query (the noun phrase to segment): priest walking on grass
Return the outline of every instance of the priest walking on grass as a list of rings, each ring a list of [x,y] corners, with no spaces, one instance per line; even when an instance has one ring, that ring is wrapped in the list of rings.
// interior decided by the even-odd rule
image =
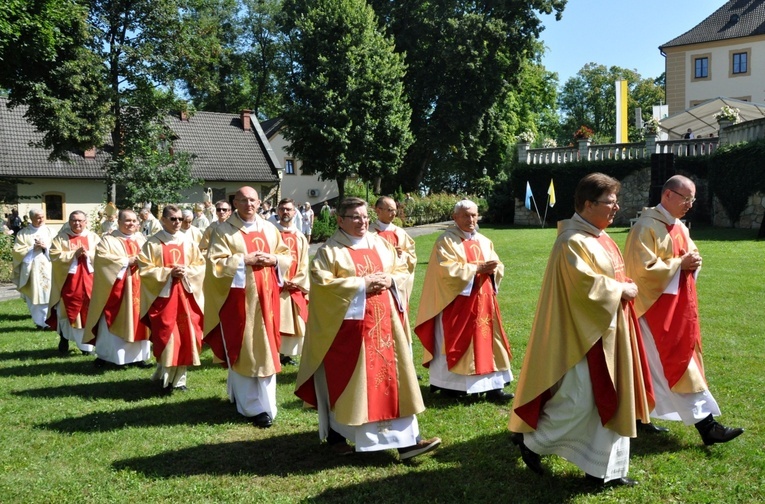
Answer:
[[[534,320],[517,388],[509,426],[514,433],[512,440],[520,449],[522,459],[532,471],[544,474],[540,455],[557,454],[579,467],[594,485],[633,485],[637,482],[627,476],[629,469],[630,437],[636,437],[636,420],[648,422],[653,403],[652,388],[632,302],[638,294],[638,288],[625,274],[624,262],[617,246],[605,231],[618,211],[619,181],[600,173],[594,173],[584,177],[575,188],[575,216],[558,223],[558,234],[547,264]]]
[[[208,253],[205,293],[206,299],[205,341],[219,360],[228,368],[227,383],[228,395],[240,414],[251,419],[257,428],[270,428],[277,414],[276,391],[276,374],[281,371],[280,356],[280,287],[290,268],[292,257],[277,228],[258,215],[260,201],[257,191],[246,185],[238,190],[234,199],[235,214],[212,231]]]
[[[492,241],[477,231],[478,209],[474,201],[462,200],[455,205],[453,213],[454,223],[436,240],[428,264],[415,329],[416,333],[424,347],[424,364],[429,368],[431,391],[454,397],[460,395],[485,393],[487,400],[505,403],[512,399],[512,394],[504,392],[503,388],[512,380],[510,365],[511,354],[508,340],[503,327],[496,294],[503,276],[504,267],[496,253]]]
[[[405,287],[409,274],[406,265],[387,241],[368,231],[369,223],[366,202],[358,198],[346,198],[337,208],[338,231],[318,250],[310,266],[311,285],[309,318],[305,345],[296,384],[296,395],[318,410],[319,434],[336,454],[347,455],[357,452],[397,449],[402,461],[434,450],[441,442],[440,438],[422,439],[416,415],[425,410],[410,353],[410,337],[405,322]]]
[[[690,237],[688,228],[681,220],[694,204],[696,192],[695,184],[686,177],[677,175],[670,178],[663,187],[660,204],[654,208],[646,208],[628,235],[625,251],[627,273],[633,278],[640,290],[635,305],[646,347],[649,364],[656,390],[656,408],[652,414],[654,418],[678,421],[695,426],[705,445],[728,442],[743,433],[743,429],[726,427],[713,418],[721,414],[718,404],[708,388],[703,361],[696,288],[696,278],[701,268],[702,259],[698,249]]]
[[[204,301],[202,288],[205,271],[205,261],[197,245],[181,231],[183,217],[180,209],[171,203],[163,208],[161,222],[163,229],[149,238],[144,245],[138,260],[141,279],[141,313],[144,323],[149,326],[154,355],[157,361],[157,368],[151,380],[159,381],[163,395],[187,390],[187,366],[200,366]]]
[[[26,227],[17,232],[13,249],[13,282],[26,302],[32,318],[38,329],[47,329],[48,306],[50,297],[51,285],[51,262],[49,251],[54,234],[50,228],[45,225],[45,215],[41,208],[29,210],[30,224]]]
[[[108,363],[119,366],[134,365],[141,367],[148,366],[146,362],[151,356],[151,349],[148,328],[140,319],[140,276],[138,270],[137,258],[146,239],[138,230],[139,225],[136,213],[128,208],[118,212],[117,229],[102,237],[96,249],[94,264],[94,277],[93,292],[84,340],[90,343],[95,339],[96,367],[103,367]]]

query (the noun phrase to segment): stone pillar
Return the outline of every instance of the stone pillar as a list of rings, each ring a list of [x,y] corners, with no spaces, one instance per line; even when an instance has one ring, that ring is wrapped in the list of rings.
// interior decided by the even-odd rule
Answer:
[[[718,120],[719,129],[718,134],[719,132],[719,146],[727,145],[729,143],[725,129],[733,124],[732,121],[722,119]]]
[[[528,153],[529,143],[517,143],[518,158],[520,163],[523,164],[528,164]]]
[[[650,133],[645,135],[645,143],[646,155],[649,160],[651,155],[656,153],[656,144],[657,136],[655,133],[651,134]]]
[[[586,138],[582,139],[578,139],[578,143],[579,159],[581,161],[585,161],[589,160],[589,147],[592,141],[591,138]]]

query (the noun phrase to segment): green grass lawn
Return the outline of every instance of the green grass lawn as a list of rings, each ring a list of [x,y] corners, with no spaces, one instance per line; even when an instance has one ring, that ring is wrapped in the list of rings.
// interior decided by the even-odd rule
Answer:
[[[755,231],[692,229],[704,259],[699,288],[706,371],[710,386],[723,411],[722,423],[747,429],[743,436],[725,445],[703,447],[694,428],[661,421],[672,430],[668,436],[644,436],[632,441],[631,476],[641,481],[638,487],[592,491],[577,468],[556,456],[542,459],[550,474],[540,478],[525,468],[507,433],[508,407],[474,400],[452,401],[429,395],[426,370],[418,366],[427,411],[418,417],[423,436],[439,436],[444,440],[440,450],[403,465],[392,451],[338,458],[318,442],[316,413],[305,409],[292,393],[297,369],[288,367],[278,378],[279,413],[272,429],[259,430],[242,419],[225,396],[225,370],[213,365],[209,349],[203,353],[203,365],[189,372],[189,392],[161,398],[149,378],[151,370],[98,370],[92,359],[72,352],[67,358],[57,355],[55,333],[36,331],[22,300],[0,302],[0,502],[347,502],[370,504],[381,502],[532,502],[536,504],[566,502],[719,503],[765,501],[765,437],[761,425],[765,408],[764,280],[765,243],[754,241]],[[487,227],[482,230],[493,239],[506,271],[500,290],[502,313],[514,355],[513,372],[518,377],[549,250],[556,234],[553,229],[496,229]],[[436,234],[417,239],[419,262],[411,317],[414,322],[426,263]],[[610,234],[623,247],[627,230],[617,228]],[[420,362],[421,346],[415,341],[416,362]]]

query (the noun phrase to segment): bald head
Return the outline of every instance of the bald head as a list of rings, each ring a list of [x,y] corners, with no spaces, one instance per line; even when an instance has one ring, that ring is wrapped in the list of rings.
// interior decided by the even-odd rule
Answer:
[[[259,195],[255,189],[249,186],[244,186],[235,193],[234,201],[234,205],[240,218],[245,222],[253,222],[260,207]]]

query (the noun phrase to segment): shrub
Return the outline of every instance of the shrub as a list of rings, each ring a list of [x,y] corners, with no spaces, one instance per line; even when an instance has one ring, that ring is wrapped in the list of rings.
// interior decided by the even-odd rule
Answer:
[[[10,283],[12,278],[12,264],[13,236],[5,235],[0,235],[0,283]]]

